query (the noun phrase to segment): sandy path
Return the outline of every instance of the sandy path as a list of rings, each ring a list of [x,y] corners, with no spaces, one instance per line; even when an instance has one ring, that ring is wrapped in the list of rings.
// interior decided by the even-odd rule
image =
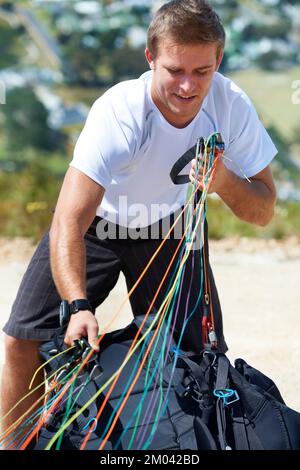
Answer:
[[[300,275],[300,241],[292,238],[284,243],[233,239],[211,243],[211,261],[215,275],[223,310],[225,336],[229,347],[228,357],[232,360],[240,356],[274,379],[288,405],[300,411],[300,289],[299,285]],[[8,241],[0,239],[0,301],[1,309],[0,326],[2,327],[7,318],[19,284],[33,250],[27,241],[21,240]],[[98,309],[97,316],[102,325],[108,322],[111,315],[118,308],[126,293],[125,281],[121,275],[117,286],[103,305]],[[115,327],[123,327],[131,321],[131,311],[127,304]],[[4,363],[3,333],[0,333],[0,365]]]

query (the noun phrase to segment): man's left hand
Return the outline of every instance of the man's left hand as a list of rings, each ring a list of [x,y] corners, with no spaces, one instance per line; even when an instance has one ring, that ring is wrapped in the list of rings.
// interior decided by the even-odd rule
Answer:
[[[208,193],[218,193],[228,182],[229,175],[229,171],[224,164],[221,158],[220,158],[215,161],[214,170],[210,173],[209,178],[209,186]],[[196,175],[196,159],[192,160],[192,164],[189,176],[191,182],[194,183]],[[203,165],[199,168],[197,180],[200,184],[199,188],[202,192],[203,188]]]

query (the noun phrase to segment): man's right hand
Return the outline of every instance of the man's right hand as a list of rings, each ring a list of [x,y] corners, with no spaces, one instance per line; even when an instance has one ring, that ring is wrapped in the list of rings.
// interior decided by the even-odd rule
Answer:
[[[100,349],[96,343],[99,329],[98,323],[94,315],[89,311],[79,311],[78,313],[71,315],[69,323],[64,340],[65,343],[69,346],[73,345],[74,340],[79,339],[83,337],[87,338],[90,345],[96,352]]]

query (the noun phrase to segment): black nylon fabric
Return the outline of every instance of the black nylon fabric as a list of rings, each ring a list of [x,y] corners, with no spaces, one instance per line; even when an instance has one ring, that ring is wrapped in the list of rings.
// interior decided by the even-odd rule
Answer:
[[[135,438],[130,449],[161,450],[300,450],[300,414],[285,405],[274,382],[256,369],[251,367],[242,359],[238,359],[233,367],[225,355],[207,350],[200,354],[176,352],[176,344],[172,341],[166,364],[160,370],[161,390],[164,397],[172,376],[166,411],[161,417],[152,439],[148,441],[156,413],[152,412],[149,423],[145,416],[152,399],[153,389],[157,397],[160,386],[154,380],[143,398],[147,374],[152,373],[158,361],[164,338],[164,333],[158,339],[150,368],[142,367],[141,373],[106,445],[103,450],[128,450],[134,431]],[[90,362],[78,380],[77,386],[85,382],[92,369],[97,365],[97,371],[93,379],[86,384],[73,412],[78,411],[113,374],[121,365],[143,320],[141,316],[125,329],[105,335],[100,351],[95,360]],[[104,432],[131,375],[130,382],[135,376],[143,356],[155,333],[153,328],[145,342],[144,351],[141,344],[124,368],[115,388],[109,398],[103,414],[92,434],[85,449],[89,450],[97,450],[101,444]],[[64,433],[61,449],[79,449],[82,442],[108,392],[107,387],[98,397],[72,424]],[[62,407],[49,424],[41,429],[36,449],[43,449],[58,430],[63,421],[65,408]],[[227,405],[213,393],[217,383],[235,392],[237,400]],[[48,360],[52,349],[62,350],[63,334],[54,340],[42,345],[41,352],[43,360]],[[61,356],[48,364],[47,369],[49,374],[65,363],[67,357]],[[134,414],[144,398],[140,418],[136,431]],[[143,334],[149,327],[153,314],[143,327]],[[176,362],[175,374],[172,373],[175,356]]]
[[[165,450],[197,449],[199,445],[196,437],[194,421],[198,413],[197,406],[193,401],[181,403],[176,394],[176,384],[172,384],[166,411],[160,420],[159,426],[160,431],[155,433],[148,449]],[[90,397],[117,371],[124,360],[137,330],[137,326],[134,321],[130,326],[120,332],[116,332],[106,335],[102,343],[97,362],[102,374],[95,381],[88,384],[77,402],[76,411],[83,406]],[[118,420],[113,433],[103,450],[117,449],[122,450],[128,449],[135,423],[134,419],[131,423],[118,445],[119,439],[124,429],[130,421],[143,396],[147,371],[144,367],[134,387]],[[101,420],[98,424],[96,431],[92,433],[86,449],[97,449],[102,442],[101,437],[112,412],[116,407],[132,372],[143,356],[139,358],[140,346],[128,362],[119,378],[117,385],[110,396],[109,401]],[[96,415],[107,394],[107,388],[88,409],[82,414],[65,434],[61,449],[78,449],[88,431],[83,429]],[[59,428],[63,418],[63,410],[48,428],[44,427],[41,431],[36,450],[43,449],[49,440]],[[143,424],[143,418],[140,420],[142,424],[137,427],[137,436],[146,432],[144,441],[150,434],[156,413],[152,413],[150,421]],[[163,394],[167,392],[172,366],[172,355],[171,353],[164,371],[162,385]],[[146,411],[154,388],[156,389],[156,396],[160,383],[150,385],[142,409],[142,418]],[[49,356],[49,350],[53,348],[53,344],[46,343],[41,348],[41,355],[46,361]],[[184,370],[176,370],[176,382],[183,380]],[[157,362],[154,354],[152,365],[149,370],[150,375]],[[159,353],[163,338],[159,338],[156,357]],[[58,368],[59,357],[51,367]],[[86,380],[87,372],[81,380]],[[172,348],[177,347],[173,341]],[[56,339],[56,345],[60,342]],[[153,332],[148,340],[152,338]],[[136,445],[140,439],[138,437]]]

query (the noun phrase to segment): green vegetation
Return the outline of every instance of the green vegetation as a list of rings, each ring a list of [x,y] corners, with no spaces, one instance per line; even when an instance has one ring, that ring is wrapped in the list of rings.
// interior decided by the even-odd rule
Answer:
[[[42,234],[49,228],[62,181],[62,177],[58,178],[50,169],[42,163],[33,162],[27,168],[18,174],[18,178],[12,173],[0,173],[0,236],[28,236],[38,241]],[[295,235],[300,237],[300,204],[294,202],[278,203],[273,220],[265,229],[251,225],[240,220],[218,199],[208,198],[207,216],[209,227],[209,234],[211,239],[220,239],[238,234],[242,237],[271,238],[281,239],[288,236]],[[66,163],[64,170],[68,167]]]
[[[18,176],[22,177],[22,171],[27,170],[29,166],[36,163],[43,166],[46,171],[50,171],[54,175],[61,176],[65,170],[66,166],[67,143],[68,139],[67,135],[59,131],[51,129],[48,124],[48,113],[44,106],[37,98],[33,90],[28,87],[23,88],[18,88],[8,92],[6,98],[7,100],[6,105],[0,108],[0,118],[3,124],[1,133],[0,154],[0,171],[11,171],[18,172]],[[18,178],[10,184],[18,185]]]
[[[209,198],[207,208],[207,216],[209,228],[209,235],[211,239],[220,239],[236,235],[243,237],[252,237],[265,239],[270,238],[281,239],[293,235],[300,236],[300,204],[296,202],[282,202],[278,203],[275,209],[275,213],[272,221],[267,227],[263,228],[254,226],[240,220],[218,199]]]
[[[0,169],[5,162],[9,171],[0,171],[0,234],[6,236],[29,236],[37,240],[45,230],[49,227],[62,179],[72,154],[73,146],[70,142],[71,135],[80,131],[79,126],[64,130],[68,136],[68,146],[64,142],[65,151],[48,151],[49,142],[45,137],[51,133],[47,125],[45,111],[30,89],[20,89],[14,91],[8,106],[1,108],[3,121],[2,132],[8,138],[8,146],[0,145]],[[266,238],[281,238],[291,235],[300,235],[300,203],[278,203],[273,221],[267,228],[259,228],[243,222],[236,218],[221,201],[210,198],[208,204],[208,216],[210,237],[218,239],[238,234],[244,236]],[[253,84],[262,83],[264,87],[264,97],[271,107],[271,96],[273,96],[272,107],[279,110],[282,97],[286,91],[286,86],[295,75],[293,68],[291,72],[287,72],[284,80],[277,79],[277,74],[273,73],[271,78],[269,72],[249,71],[248,83],[243,72],[234,75],[235,81],[245,89],[261,111],[262,119],[266,122],[264,115],[265,106],[259,102],[260,89]],[[280,158],[276,159],[279,163],[275,164],[273,170],[277,178],[299,180],[299,171],[294,171],[293,163],[288,160],[291,143],[288,133],[284,135],[277,129],[281,129],[280,122],[272,121],[272,125],[268,129],[280,153]],[[100,88],[67,88],[62,86],[56,89],[57,94],[68,104],[78,101],[83,101],[89,106],[105,90]],[[265,85],[273,76],[273,83],[277,83],[275,91]],[[272,108],[266,107],[266,115],[272,114]],[[44,141],[40,141],[40,136],[44,136]]]
[[[297,1],[278,0],[276,8],[258,0],[212,0],[224,22],[228,33],[228,38],[223,70],[225,74],[241,65],[247,69],[229,73],[230,77],[246,92],[253,101],[263,122],[280,152],[271,167],[277,182],[292,182],[295,188],[300,186],[300,130],[299,115],[300,105],[292,104],[293,82],[300,79],[300,68],[297,64],[295,41],[298,33],[292,16],[287,14],[285,3],[297,5]],[[15,88],[7,93],[5,106],[0,106],[0,235],[12,236],[23,235],[38,238],[49,226],[62,179],[72,155],[74,143],[83,125],[75,124],[57,131],[50,127],[48,121],[49,113],[37,97],[33,87]],[[85,15],[75,10],[73,2],[49,6],[47,1],[39,4],[33,11],[36,18],[56,42],[62,58],[63,83],[43,84],[55,95],[59,97],[66,106],[82,102],[89,107],[108,87],[121,80],[136,77],[147,69],[143,50],[138,33],[146,29],[150,16],[149,8],[142,5],[129,6],[126,2],[99,1],[101,16]],[[239,221],[221,201],[210,198],[208,205],[208,215],[211,239],[234,235],[279,238],[294,234],[300,235],[300,204],[294,202],[278,203],[273,221],[267,228],[261,229]],[[36,41],[34,47],[30,47],[34,41],[21,24],[13,28],[0,16],[0,69],[12,68],[22,70],[23,66],[41,69],[49,65],[46,55],[42,53]],[[265,54],[259,47],[266,36],[274,44]],[[30,9],[32,3],[24,0],[17,3]],[[276,45],[278,40],[284,48],[280,57]],[[13,11],[14,3],[7,1],[8,10]],[[252,49],[247,57],[247,52],[249,44]]]
[[[13,152],[26,149],[27,147],[31,147],[41,149],[50,149],[50,130],[47,124],[47,119],[48,115],[47,111],[40,101],[37,100],[35,94],[31,88],[20,88],[8,93],[6,105],[3,107],[4,121],[4,130],[6,137],[6,146],[9,151]]]
[[[43,160],[39,162],[37,160],[27,165],[26,169],[18,173],[17,176],[11,172],[8,173],[0,172],[0,235],[10,237],[19,236],[27,236],[33,238],[36,242],[49,226],[52,215],[52,211],[55,207],[61,183],[61,180],[44,165]]]
[[[90,87],[88,88],[76,86],[54,86],[53,92],[60,98],[61,98],[66,105],[69,105],[80,102],[83,103],[89,107],[93,104],[93,102],[105,92],[107,88],[103,87],[95,87],[97,88]]]
[[[21,53],[24,52],[22,45],[21,38],[21,33],[16,31],[9,26],[7,22],[3,21],[0,17],[0,69],[8,67],[15,66]]]
[[[300,80],[300,67],[293,67],[282,71],[271,72],[255,69],[241,71],[230,74],[230,78],[232,78],[238,86],[245,90],[254,103],[258,112],[262,118],[264,124],[268,127],[272,125],[279,130],[285,138],[292,140],[296,131],[300,135],[300,124],[299,120],[300,112],[300,105],[293,104],[292,99],[293,91],[292,86],[293,81]]]

